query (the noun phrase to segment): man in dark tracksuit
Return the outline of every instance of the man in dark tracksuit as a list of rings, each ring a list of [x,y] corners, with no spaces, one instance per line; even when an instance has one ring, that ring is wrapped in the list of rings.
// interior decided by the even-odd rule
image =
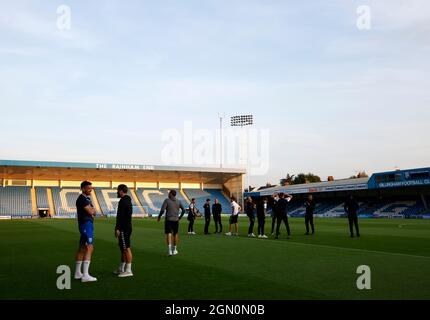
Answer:
[[[187,219],[189,222],[188,229],[188,233],[189,235],[193,235],[197,234],[195,233],[193,228],[195,220],[196,219],[198,210],[197,210],[196,206],[196,202],[195,198],[193,198],[189,206]]]
[[[132,201],[129,195],[127,195],[128,191],[128,187],[122,184],[117,187],[117,195],[120,199],[118,206],[115,230],[115,235],[118,240],[119,245],[121,252],[121,263],[118,269],[114,273],[118,275],[118,277],[122,278],[127,277],[132,277],[133,275],[131,267],[132,261],[131,242],[130,240],[132,232],[132,216],[133,210]]]
[[[277,208],[276,213],[277,224],[276,235],[276,239],[278,239],[280,234],[280,227],[282,223],[283,221],[285,225],[287,230],[287,238],[289,239],[291,235],[290,230],[289,221],[288,223],[287,207],[288,201],[292,200],[292,196],[281,193],[279,196],[279,200],[276,207]]]
[[[265,223],[265,219],[267,210],[267,199],[263,199],[265,200],[259,202],[257,206],[257,210],[258,230],[258,238],[268,239],[264,232]]]
[[[246,215],[248,216],[249,220],[249,226],[248,233],[248,237],[255,237],[255,233],[254,235],[253,230],[255,224],[255,220],[254,209],[255,209],[254,204],[252,198],[249,197],[246,202],[245,209]]]
[[[207,235],[209,234],[209,228],[211,217],[211,212],[210,199],[207,199],[205,205],[203,206],[204,210],[205,219],[204,234]]]
[[[313,217],[315,206],[314,200],[312,195],[309,195],[307,200],[305,204],[306,209],[305,218],[306,231],[306,235],[309,235],[309,225],[310,225],[312,230],[312,234],[316,233],[315,232]]]
[[[222,221],[221,217],[222,211],[222,205],[220,204],[218,199],[215,199],[214,203],[212,207],[212,211],[213,217],[215,224],[215,233],[222,233]]]
[[[357,213],[359,208],[359,205],[352,195],[346,200],[346,201],[344,205],[344,209],[347,214],[349,222],[350,236],[354,238],[353,227],[354,226],[355,226],[356,232],[357,237],[360,237],[360,235],[358,223],[358,217]]]

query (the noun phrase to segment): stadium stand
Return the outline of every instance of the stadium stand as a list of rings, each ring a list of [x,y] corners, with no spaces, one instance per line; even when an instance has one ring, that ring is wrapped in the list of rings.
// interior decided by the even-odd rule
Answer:
[[[36,188],[36,196],[37,208],[45,208],[43,209],[49,208],[49,204],[47,192],[48,192],[48,189],[46,188]]]
[[[0,215],[5,216],[32,216],[32,205],[31,200],[30,187],[17,187],[9,186],[7,187],[0,187]]]
[[[146,211],[150,216],[158,215],[161,209],[162,205],[164,201],[168,196],[169,190],[167,189],[150,189],[152,188],[146,189],[138,188],[136,191],[137,196],[142,205]],[[179,190],[175,190],[177,191],[177,197],[183,204],[186,209],[188,206],[188,202]]]
[[[207,199],[211,199],[211,204],[213,204],[215,199],[218,199],[223,209],[223,213],[231,214],[231,204],[224,195],[221,190],[215,189],[207,189],[203,190],[199,189],[184,189],[185,192],[190,200],[195,197],[197,208],[203,213],[203,206]]]
[[[416,218],[425,217],[430,218],[430,210],[426,199],[414,196],[392,196],[388,197],[359,197],[359,216],[373,218]],[[22,186],[0,187],[0,216],[32,216],[32,201],[30,187]],[[169,189],[138,189],[132,193],[132,200],[135,215],[147,213],[151,216],[158,215],[163,202],[168,196]],[[209,198],[213,204],[215,198],[219,199],[223,209],[223,213],[230,213],[230,202],[220,189],[184,189],[182,192],[178,191],[177,198],[183,202],[185,208],[189,207],[188,199],[196,198],[198,209],[202,212],[205,201]],[[56,216],[62,217],[74,217],[76,213],[75,202],[80,193],[79,188],[66,188],[52,187],[52,193]],[[95,188],[93,195],[93,200],[96,205],[96,210],[100,204],[97,214],[116,214],[118,200],[115,189]],[[344,217],[344,198],[320,198],[316,196],[315,216],[324,217]],[[295,198],[288,205],[288,212],[291,217],[303,217],[305,213],[305,196]],[[36,208],[49,208],[48,187],[37,187],[35,194]],[[271,214],[270,206],[267,214]],[[143,213],[142,207],[146,210]]]
[[[116,189],[99,188],[95,188],[96,195],[100,205],[101,211],[102,209],[103,214],[108,215],[114,215],[117,213],[118,203],[120,199],[117,197],[117,193]],[[144,213],[141,208],[130,194],[132,200],[133,210],[133,214],[142,214]]]

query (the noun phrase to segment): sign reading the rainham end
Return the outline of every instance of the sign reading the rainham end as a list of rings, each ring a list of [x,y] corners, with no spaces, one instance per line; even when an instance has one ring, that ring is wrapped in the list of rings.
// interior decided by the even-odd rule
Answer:
[[[142,165],[121,164],[96,164],[96,168],[99,169],[108,169],[127,170],[154,170],[155,168],[154,166]]]

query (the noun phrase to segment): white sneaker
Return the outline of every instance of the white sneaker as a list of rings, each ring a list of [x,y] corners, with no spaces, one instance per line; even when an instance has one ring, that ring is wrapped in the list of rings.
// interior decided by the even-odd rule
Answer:
[[[192,232],[192,235],[196,235],[196,232]]]
[[[269,239],[268,238],[266,235],[262,235],[261,238],[265,239]]]
[[[174,255],[178,255],[178,251],[176,250],[174,250],[172,254]]]
[[[232,236],[232,234],[233,233],[229,232],[224,235],[228,236]]]
[[[81,280],[83,278],[83,274],[81,273],[79,274],[75,274],[74,279],[77,280]]]
[[[253,234],[249,234],[248,237],[255,238],[256,236],[252,233]]]
[[[81,278],[81,282],[85,283],[88,282],[96,282],[97,280],[98,279],[89,275],[87,276],[85,276]]]
[[[124,271],[120,269],[118,269],[114,271],[113,272],[114,275],[119,275],[124,272]]]
[[[126,272],[128,271],[121,273],[117,276],[120,278],[133,277],[133,273],[131,272]]]
[[[261,239],[262,237],[262,235],[258,235],[258,238]]]
[[[235,233],[234,236],[239,236],[239,234],[237,233]]]

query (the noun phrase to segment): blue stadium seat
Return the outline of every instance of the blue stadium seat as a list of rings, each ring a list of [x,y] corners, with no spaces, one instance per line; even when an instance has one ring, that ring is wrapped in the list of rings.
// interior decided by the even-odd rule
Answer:
[[[45,186],[44,188],[39,187],[37,188],[36,189],[36,198],[37,208],[41,208],[45,209],[49,208],[48,194],[48,190]]]
[[[31,198],[30,187],[15,187],[11,186],[9,187],[0,187],[0,215],[5,216],[32,216],[32,207]]]

